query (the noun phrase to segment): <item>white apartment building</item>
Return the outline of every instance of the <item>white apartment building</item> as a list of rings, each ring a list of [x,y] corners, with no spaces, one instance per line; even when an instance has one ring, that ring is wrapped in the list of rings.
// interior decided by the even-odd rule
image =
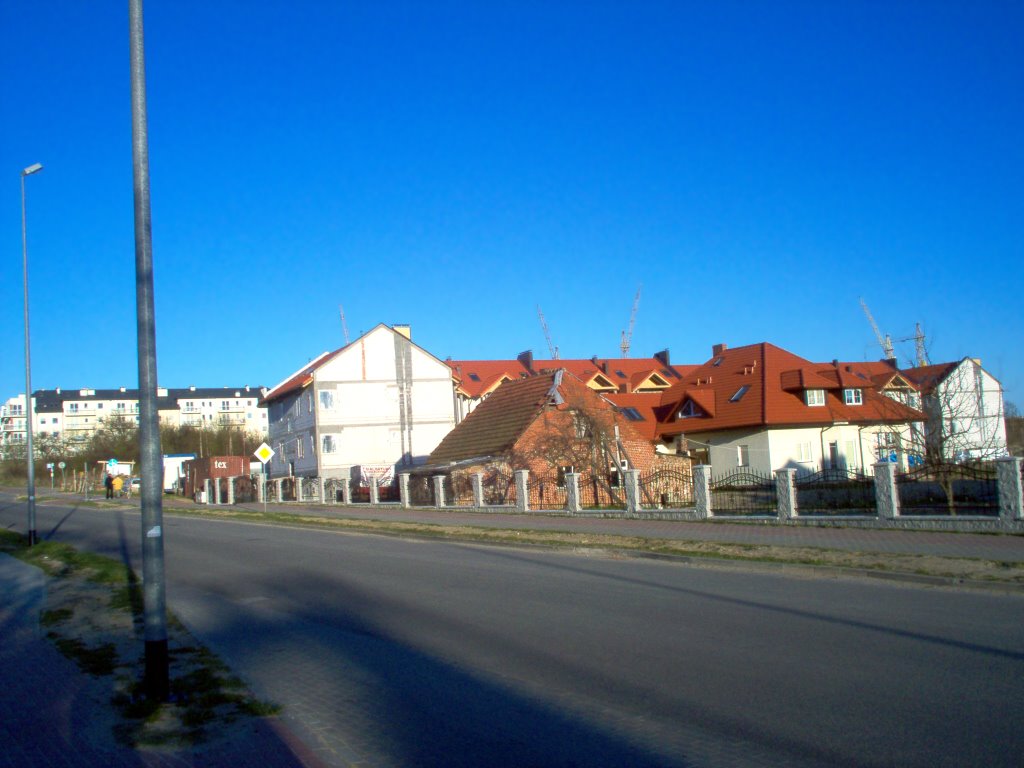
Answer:
[[[120,417],[138,423],[139,413],[138,390],[121,387],[117,389],[75,389],[36,390],[32,397],[33,437],[39,439],[59,439],[68,448],[87,442],[107,418]],[[201,388],[193,386],[186,388],[157,388],[157,412],[162,423],[178,426],[185,425],[207,428],[230,426],[263,434],[268,432],[267,410],[258,403],[266,388],[245,386],[237,388]],[[0,408],[0,450],[24,444],[26,437],[24,395],[20,394],[7,400]]]

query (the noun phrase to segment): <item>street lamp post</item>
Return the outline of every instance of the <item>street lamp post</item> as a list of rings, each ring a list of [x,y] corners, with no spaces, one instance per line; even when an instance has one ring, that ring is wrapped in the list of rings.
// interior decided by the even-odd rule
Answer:
[[[21,197],[23,261],[24,313],[25,353],[25,390],[26,394],[25,411],[27,466],[28,529],[29,546],[33,546],[37,542],[36,527],[34,456],[33,447],[33,413],[31,395],[31,375],[30,352],[27,238],[25,178],[42,170],[43,166],[37,163],[24,168],[21,172]]]

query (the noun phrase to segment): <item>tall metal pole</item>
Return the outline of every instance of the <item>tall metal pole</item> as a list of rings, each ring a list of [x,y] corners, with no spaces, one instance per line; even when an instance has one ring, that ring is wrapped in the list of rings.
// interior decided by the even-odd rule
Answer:
[[[29,546],[33,546],[37,543],[33,435],[33,422],[34,414],[32,406],[29,307],[26,204],[25,177],[42,170],[42,165],[37,163],[21,170],[21,196],[23,260],[24,314],[25,350],[25,416],[26,434],[28,529],[28,538]]]
[[[132,124],[137,320],[140,420],[139,439],[142,486],[141,494],[145,658],[144,684],[147,697],[166,701],[169,691],[169,664],[167,634],[162,513],[161,451],[156,396],[157,380],[154,290],[151,228],[142,0],[129,0]]]

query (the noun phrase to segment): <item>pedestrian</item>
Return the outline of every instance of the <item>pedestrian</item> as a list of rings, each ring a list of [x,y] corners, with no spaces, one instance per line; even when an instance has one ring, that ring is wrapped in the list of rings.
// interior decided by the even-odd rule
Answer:
[[[105,478],[104,483],[106,490],[106,498],[110,499],[114,498],[114,486],[113,479],[110,473],[107,473]]]

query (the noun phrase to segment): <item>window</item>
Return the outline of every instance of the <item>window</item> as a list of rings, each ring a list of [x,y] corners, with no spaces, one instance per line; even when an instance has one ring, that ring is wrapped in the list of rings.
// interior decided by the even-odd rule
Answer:
[[[55,417],[51,420],[53,424],[57,424],[58,423],[58,419]]]
[[[103,403],[98,403],[97,405],[97,409],[99,410],[103,409],[104,405]]]
[[[724,357],[717,357],[713,363],[713,367],[718,367],[723,363],[724,359]]]
[[[475,373],[469,373],[469,379],[475,382],[480,382],[481,380],[479,375]]]
[[[231,409],[231,402],[227,400],[223,400],[221,403],[221,411],[227,411]]]
[[[749,445],[737,445],[737,467],[749,467]]]
[[[739,402],[749,389],[750,389],[750,385],[743,385],[736,391],[730,399],[730,402]]]
[[[702,415],[702,411],[698,408],[692,400],[688,400],[679,411],[678,418],[685,418],[698,417]]]
[[[333,435],[322,435],[322,453],[327,454],[334,453],[336,450],[336,442]]]
[[[300,438],[296,438],[296,454],[297,458],[304,458],[304,441]]]
[[[626,379],[627,378],[623,371],[619,370],[615,371],[616,376],[617,376],[622,379]]]
[[[115,406],[115,410],[122,413],[125,409],[125,402],[119,402]],[[186,407],[186,412],[190,412],[189,411],[192,404],[188,403]]]
[[[858,388],[848,388],[844,390],[844,400],[847,405],[860,405],[863,401],[862,390]]]
[[[825,391],[822,389],[809,389],[805,391],[805,401],[808,406],[825,406]]]
[[[77,403],[70,403],[69,406],[69,411],[72,413],[77,413],[79,409],[79,404]]]
[[[626,419],[630,421],[644,421],[643,415],[635,408],[631,407],[621,408],[621,412]]]
[[[23,415],[23,406],[19,404],[15,404],[10,406],[10,411],[12,416],[19,416]]]
[[[812,446],[811,442],[804,442],[799,444],[798,448],[799,452],[799,456],[798,460],[801,462],[812,462],[813,460]]]
[[[333,409],[333,392],[326,390],[321,390],[319,394],[321,409],[328,410]]]

